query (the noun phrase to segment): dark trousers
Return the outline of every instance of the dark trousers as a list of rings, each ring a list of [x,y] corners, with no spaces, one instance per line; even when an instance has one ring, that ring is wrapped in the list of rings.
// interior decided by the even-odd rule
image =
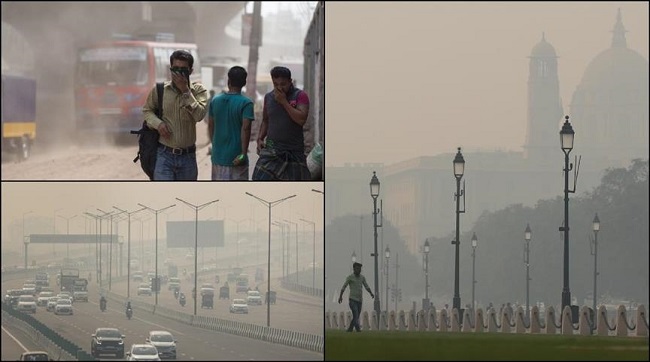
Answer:
[[[359,320],[360,315],[362,306],[362,302],[351,299],[349,299],[349,304],[352,314],[352,319],[347,331],[350,332],[355,328],[357,332],[361,331],[360,327]]]

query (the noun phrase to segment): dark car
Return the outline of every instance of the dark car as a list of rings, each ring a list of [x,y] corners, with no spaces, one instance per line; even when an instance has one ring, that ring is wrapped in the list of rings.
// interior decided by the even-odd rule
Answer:
[[[102,354],[114,354],[118,358],[124,358],[125,351],[124,344],[124,340],[125,336],[117,328],[97,328],[94,334],[92,334],[91,353],[93,357],[98,357]]]

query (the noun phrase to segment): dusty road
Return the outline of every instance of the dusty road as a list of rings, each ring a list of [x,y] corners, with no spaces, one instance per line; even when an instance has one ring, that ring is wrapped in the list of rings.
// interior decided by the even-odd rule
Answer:
[[[105,146],[97,145],[85,147],[69,145],[61,147],[55,150],[39,150],[36,144],[33,154],[27,161],[17,162],[12,159],[3,159],[1,173],[2,180],[28,180],[32,181],[49,180],[96,180],[103,181],[124,180],[133,181],[140,180],[147,181],[147,177],[141,169],[139,163],[132,162],[137,152],[137,136],[133,135],[133,145],[119,146]],[[211,180],[211,165],[210,158],[207,154],[208,148],[208,141],[205,121],[197,124],[197,148],[198,180]],[[257,159],[255,144],[251,143],[249,147],[249,154],[250,160],[249,175],[251,175]]]

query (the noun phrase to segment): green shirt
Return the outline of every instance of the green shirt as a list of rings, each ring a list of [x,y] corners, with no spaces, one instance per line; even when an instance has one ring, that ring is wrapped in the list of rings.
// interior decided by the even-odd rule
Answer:
[[[341,290],[341,294],[349,284],[350,287],[349,298],[356,301],[362,302],[363,298],[362,287],[363,285],[367,291],[371,293],[369,286],[367,285],[365,276],[361,275],[357,276],[353,273],[347,277],[345,282]]]

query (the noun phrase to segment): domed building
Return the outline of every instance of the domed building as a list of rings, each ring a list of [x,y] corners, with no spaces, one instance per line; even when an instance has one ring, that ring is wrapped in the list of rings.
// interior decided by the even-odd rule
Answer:
[[[589,64],[580,83],[574,93],[569,108],[570,120],[576,133],[575,144],[575,152],[593,160],[598,164],[606,163],[611,166],[626,167],[632,158],[647,158],[649,151],[648,145],[649,105],[649,62],[635,51],[628,48],[620,8],[613,31],[611,47],[598,54]]]

